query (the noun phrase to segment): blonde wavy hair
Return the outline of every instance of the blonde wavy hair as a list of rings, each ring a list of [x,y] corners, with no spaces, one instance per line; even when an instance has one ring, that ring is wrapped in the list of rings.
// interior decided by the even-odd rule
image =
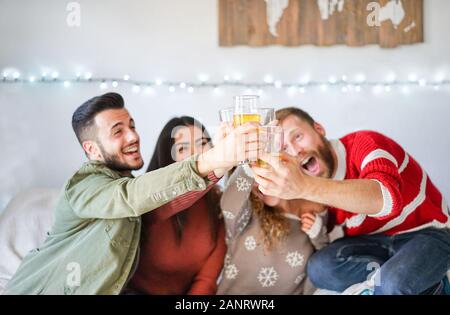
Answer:
[[[270,207],[264,204],[263,200],[262,200],[252,192],[250,195],[250,200],[252,209],[254,213],[258,216],[261,225],[264,248],[268,250],[272,250],[275,247],[287,237],[289,233],[290,228],[290,224],[286,218],[281,210],[273,207]]]

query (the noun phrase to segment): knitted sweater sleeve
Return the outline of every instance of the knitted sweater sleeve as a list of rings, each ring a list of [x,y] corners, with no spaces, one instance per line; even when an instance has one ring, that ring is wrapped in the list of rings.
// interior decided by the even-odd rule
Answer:
[[[396,216],[402,209],[403,202],[401,192],[402,180],[399,170],[401,162],[406,154],[402,148],[392,140],[379,133],[368,131],[358,133],[355,138],[350,160],[356,170],[358,170],[360,179],[369,179],[378,182],[383,196],[383,208],[377,213],[370,216],[380,220]]]
[[[152,217],[153,222],[158,222],[166,220],[171,217],[180,212],[189,208],[209,192],[219,180],[213,172],[207,175],[210,182],[208,186],[205,190],[197,191],[190,191],[174,199],[173,200],[150,213]]]
[[[252,215],[251,206],[249,199],[254,181],[254,179],[245,171],[244,166],[239,166],[231,175],[227,183],[221,198],[220,205],[225,220],[226,234],[226,239],[228,243],[237,237],[245,228],[250,220]]]

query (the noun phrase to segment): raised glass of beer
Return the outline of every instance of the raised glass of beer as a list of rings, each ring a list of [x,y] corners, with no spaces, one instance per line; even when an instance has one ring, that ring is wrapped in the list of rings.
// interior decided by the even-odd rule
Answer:
[[[259,100],[259,96],[255,95],[240,95],[233,98],[234,102],[234,120],[233,118],[234,127],[244,124],[248,122],[255,122],[260,123],[261,119],[259,112],[258,114]]]
[[[282,127],[275,125],[267,125],[259,127],[259,139],[263,144],[263,152],[279,158],[281,154],[283,147],[284,136]],[[261,159],[258,159],[257,164],[260,167],[265,168],[269,168],[269,165]]]

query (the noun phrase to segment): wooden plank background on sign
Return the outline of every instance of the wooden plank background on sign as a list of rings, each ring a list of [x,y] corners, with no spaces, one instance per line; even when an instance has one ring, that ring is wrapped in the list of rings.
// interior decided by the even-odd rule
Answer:
[[[406,45],[423,42],[423,0],[344,0],[344,9],[340,12],[336,11],[332,14],[326,20],[322,19],[317,0],[289,0],[289,3],[277,25],[278,37],[273,36],[269,31],[266,16],[266,0],[219,0],[219,46],[228,46],[245,45],[258,47],[260,46],[275,45],[292,46],[307,45],[328,46],[342,44],[350,46],[362,46],[372,44],[378,44],[384,48],[391,48],[401,45]],[[391,1],[400,1],[406,14],[396,29],[390,20],[383,21],[380,26],[368,26],[367,17],[372,11],[367,11],[367,5],[372,2],[377,2],[384,8]]]

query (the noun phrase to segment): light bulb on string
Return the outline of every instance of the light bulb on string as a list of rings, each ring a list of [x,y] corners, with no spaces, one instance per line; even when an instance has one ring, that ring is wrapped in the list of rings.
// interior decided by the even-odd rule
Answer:
[[[383,89],[381,85],[379,84],[377,84],[377,85],[373,87],[373,91],[375,94],[379,94],[381,93]]]
[[[130,75],[126,74],[125,74],[123,78],[124,81],[128,81],[130,79]]]
[[[412,73],[414,74],[410,74],[408,77],[408,80],[413,83],[416,82],[417,82],[418,78],[416,74]]]
[[[209,75],[205,74],[206,73],[202,73],[198,75],[198,77],[199,81],[203,84],[207,82],[209,79]]]
[[[175,88],[174,86],[170,86],[169,88],[169,92],[174,93],[176,89]]]
[[[115,88],[118,87],[118,82],[117,81],[113,81],[111,85],[113,85],[111,86]]]
[[[179,87],[183,89],[186,88],[187,84],[185,82],[181,82],[179,85]]]
[[[70,85],[71,85],[69,81],[67,81],[67,80],[63,82],[63,86],[66,88],[70,87]]]
[[[102,83],[101,81],[100,88],[100,89],[105,90],[107,88],[107,84],[104,80]]]
[[[388,83],[394,83],[396,80],[396,74],[392,72],[393,73],[391,73],[387,76],[386,81]]]
[[[140,86],[136,84],[136,85],[133,86],[132,91],[135,93],[139,93],[141,91],[141,87]]]
[[[194,87],[190,86],[187,88],[188,93],[191,93],[191,95],[194,91]]]
[[[283,85],[282,81],[278,80],[274,82],[274,84],[275,88],[279,89],[282,88]]]
[[[366,75],[361,73],[356,76],[356,81],[359,83],[364,83],[366,80]]]
[[[265,83],[270,84],[274,82],[274,80],[272,76],[270,75],[265,75],[263,80],[264,80]]]
[[[302,77],[299,81],[299,83],[303,85],[307,85],[309,84],[311,80],[309,75],[306,75]]]

